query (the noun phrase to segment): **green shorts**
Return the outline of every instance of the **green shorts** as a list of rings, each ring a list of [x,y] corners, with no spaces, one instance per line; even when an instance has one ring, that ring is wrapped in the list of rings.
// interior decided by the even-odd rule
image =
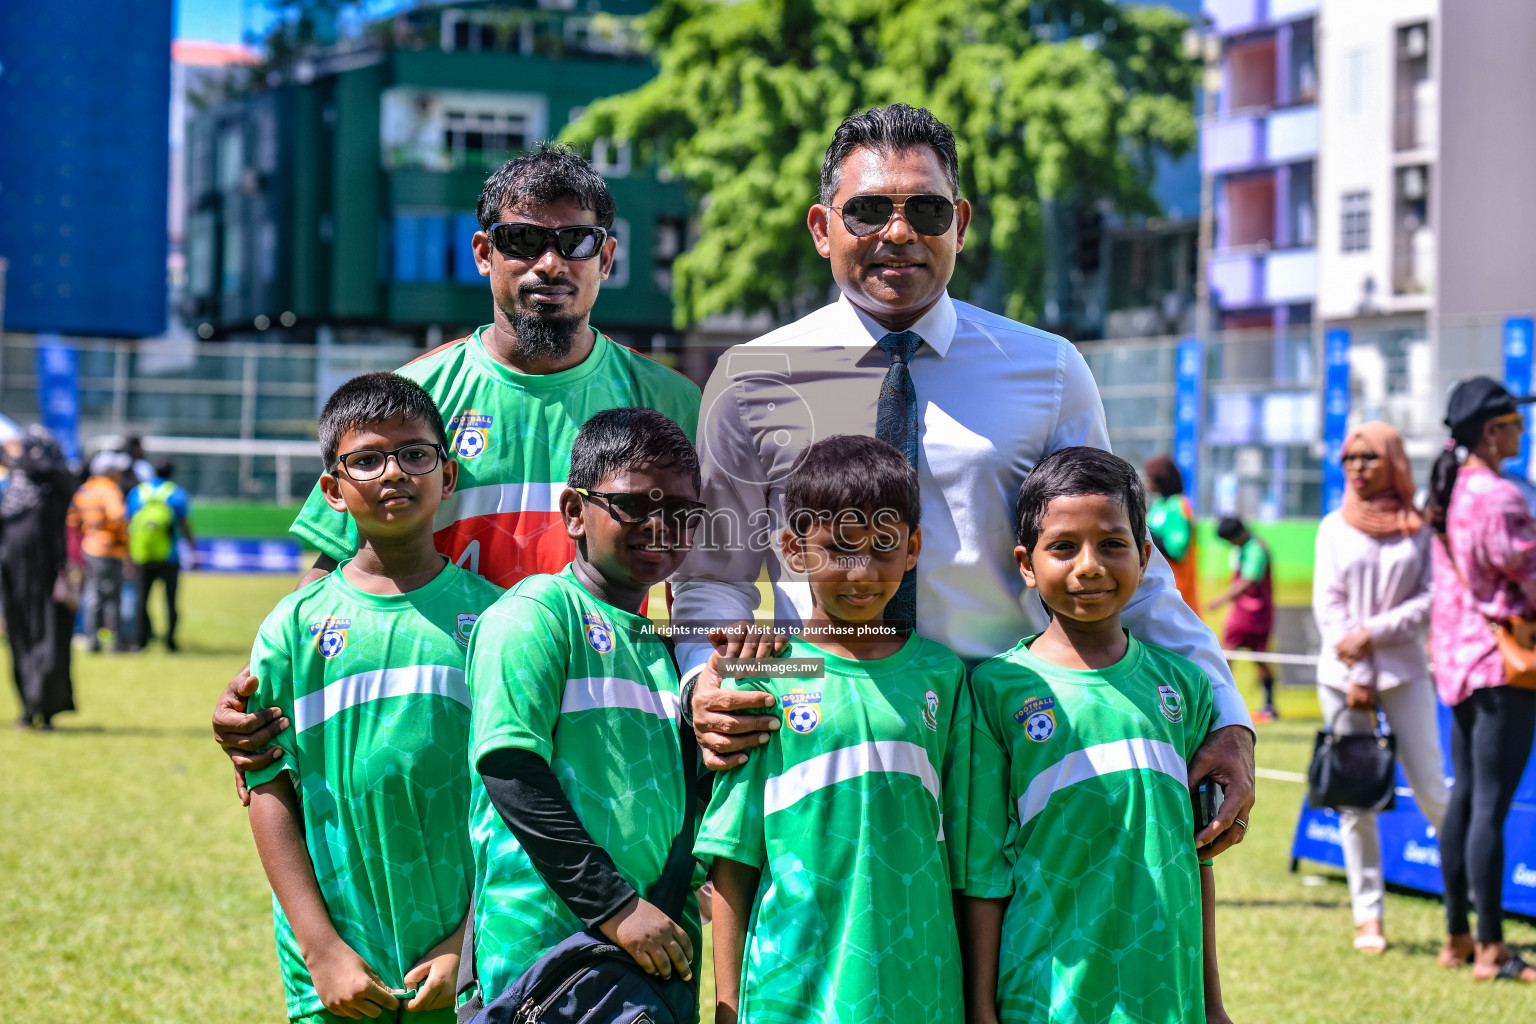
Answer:
[[[403,1010],[385,1010],[379,1017],[371,1019],[379,1024],[456,1024],[457,1018],[455,1008],[445,1008],[436,1010],[417,1012],[407,1012]],[[291,1018],[291,1024],[356,1024],[349,1019],[337,1016],[327,1011],[323,1010],[317,1013],[297,1018]]]

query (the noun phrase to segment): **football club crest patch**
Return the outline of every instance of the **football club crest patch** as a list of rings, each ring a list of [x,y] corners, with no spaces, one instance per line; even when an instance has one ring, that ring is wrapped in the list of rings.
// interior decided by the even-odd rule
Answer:
[[[473,628],[478,619],[478,614],[466,613],[459,613],[456,618],[455,639],[463,646],[468,647]]]
[[[311,624],[309,628],[311,635],[315,637],[316,651],[327,660],[336,658],[346,648],[348,641],[348,631],[352,623],[350,619],[334,617],[328,617],[319,622]]]
[[[598,654],[606,654],[612,651],[616,645],[611,627],[598,615],[594,613],[585,613],[583,619],[586,624],[585,635],[588,643]]]
[[[470,408],[462,411],[451,420],[448,426],[448,432],[452,439],[451,447],[455,455],[466,460],[474,459],[487,449],[489,441],[489,430],[493,421],[493,417]]]
[[[1033,742],[1044,742],[1052,737],[1056,728],[1056,721],[1054,717],[1054,697],[1030,697],[1014,714],[1015,721],[1024,726],[1026,735]]]
[[[1184,702],[1182,696],[1173,686],[1166,684],[1160,684],[1158,688],[1160,708],[1163,714],[1170,722],[1177,723],[1182,721],[1184,713]]]
[[[923,715],[924,724],[932,731],[937,731],[938,725],[938,716],[940,701],[938,694],[934,690],[930,689],[925,692]]]
[[[781,697],[781,705],[784,710],[786,726],[796,733],[807,734],[815,730],[820,721],[819,705],[821,701],[821,693],[795,689]]]

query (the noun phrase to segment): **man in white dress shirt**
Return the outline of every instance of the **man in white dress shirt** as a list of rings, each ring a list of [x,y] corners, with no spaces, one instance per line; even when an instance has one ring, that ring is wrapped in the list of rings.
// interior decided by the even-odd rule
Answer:
[[[721,690],[709,654],[754,653],[767,645],[747,631],[759,604],[758,582],[765,563],[772,583],[776,621],[796,626],[809,612],[809,590],[777,557],[777,534],[783,527],[783,481],[796,455],[813,440],[841,432],[881,436],[915,459],[921,486],[923,544],[914,583],[904,583],[920,634],[946,644],[970,664],[1004,651],[1047,625],[1039,600],[1025,588],[1014,563],[1013,505],[1021,482],[1040,457],[1075,444],[1109,448],[1104,414],[1094,379],[1078,351],[1067,341],[951,298],[946,290],[971,217],[970,204],[959,196],[956,149],[952,131],[926,111],[899,104],[851,116],[838,128],[822,169],[821,202],[809,209],[808,227],[842,294],[837,301],[722,356],[705,390],[698,434],[709,523],[674,582],[673,621],[692,630],[677,646],[693,721],[711,768],[737,765],[779,725],[767,693]],[[1227,799],[1200,841],[1216,853],[1242,840],[1253,799],[1253,735],[1249,715],[1213,634],[1181,599],[1163,556],[1155,553],[1144,583],[1122,617],[1136,636],[1187,656],[1205,668],[1213,684],[1217,722],[1191,767],[1191,783],[1208,776],[1224,786]]]

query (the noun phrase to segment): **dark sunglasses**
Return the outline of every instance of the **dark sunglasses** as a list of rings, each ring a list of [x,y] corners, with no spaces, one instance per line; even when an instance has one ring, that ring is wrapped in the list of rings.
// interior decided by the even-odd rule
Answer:
[[[603,227],[592,225],[580,225],[557,228],[551,228],[525,223],[501,222],[492,225],[486,232],[494,247],[506,257],[526,259],[537,257],[553,244],[560,255],[567,260],[587,260],[598,256],[609,233]]]
[[[379,478],[385,472],[389,458],[393,457],[402,472],[412,476],[420,476],[434,471],[447,456],[445,451],[440,445],[433,443],[414,443],[391,451],[360,449],[339,456],[338,465],[353,481],[366,482]]]
[[[955,206],[951,200],[941,195],[923,194],[902,195],[860,195],[852,197],[840,206],[829,207],[840,212],[842,221],[849,232],[858,237],[868,237],[881,231],[889,221],[900,200],[905,219],[915,232],[929,236],[944,235],[954,222]]]
[[[572,488],[580,495],[605,509],[616,522],[625,525],[639,525],[659,514],[666,525],[675,529],[686,530],[697,527],[707,505],[699,501],[678,497],[653,498],[648,494],[641,493],[592,491],[584,488]]]
[[[1341,463],[1346,466],[1356,463],[1366,466],[1372,465],[1380,460],[1380,456],[1374,453],[1354,453],[1342,456]]]

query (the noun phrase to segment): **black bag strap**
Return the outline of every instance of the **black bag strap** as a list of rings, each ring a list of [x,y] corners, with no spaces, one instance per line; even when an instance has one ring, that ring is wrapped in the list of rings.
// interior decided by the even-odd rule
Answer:
[[[1346,704],[1340,707],[1329,720],[1325,733],[1331,739],[1338,736],[1336,729],[1337,724],[1341,716],[1352,709]],[[1369,735],[1379,739],[1384,737],[1383,723],[1384,719],[1379,708],[1372,709],[1376,712],[1373,718],[1373,732]]]

